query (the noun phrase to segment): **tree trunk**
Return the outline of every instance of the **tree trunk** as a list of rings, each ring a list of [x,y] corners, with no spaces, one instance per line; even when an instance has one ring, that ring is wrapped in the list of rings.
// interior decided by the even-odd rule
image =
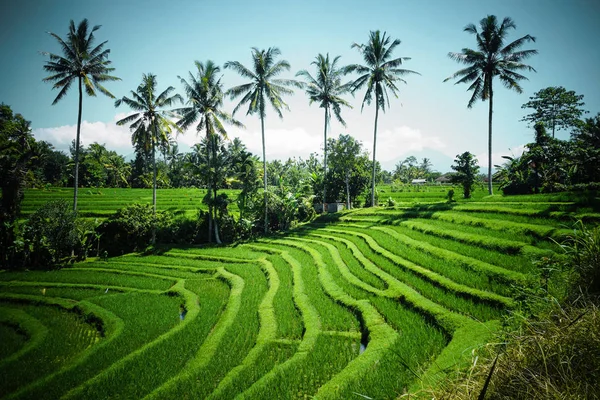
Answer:
[[[376,107],[375,122],[374,131],[373,154],[372,178],[371,193],[371,207],[375,207],[375,186],[376,164],[376,146],[377,132],[378,114],[379,106],[379,102],[377,99],[376,103]]]
[[[216,204],[213,208],[214,216],[213,220],[214,228],[215,240],[217,244],[222,244],[220,237],[218,223],[217,206],[216,208]],[[217,195],[217,189],[215,184],[213,187],[214,198],[216,203]],[[217,157],[213,157],[213,159],[215,158]]]
[[[79,77],[79,93],[78,116],[77,131],[76,138],[75,151],[74,182],[74,196],[73,211],[76,212],[77,210],[78,194],[78,178],[79,156],[80,138],[80,134],[82,114],[82,79],[83,78]]]
[[[154,217],[152,229],[152,240],[151,242],[154,246],[156,239],[156,196],[157,176],[156,159],[155,155],[156,149],[156,141],[158,138],[158,129],[156,119],[154,119],[154,127],[155,133],[154,131],[155,136],[152,141],[152,148],[153,170],[153,217]]]
[[[211,183],[213,190],[213,207],[212,207],[214,215],[213,220],[215,240],[217,244],[222,244],[220,237],[218,223],[217,207],[216,204],[218,191],[216,179],[217,172],[215,167],[213,178],[214,178],[214,182],[211,178]],[[213,155],[212,159],[215,160],[217,159],[217,146],[216,139],[215,135],[211,134],[210,142]]]
[[[264,178],[264,204],[265,208],[264,231],[265,235],[268,231],[268,210],[267,205],[268,207],[267,190],[267,176],[266,155],[265,144],[264,121],[264,112],[265,111],[261,110],[261,121],[262,143],[263,160]]]
[[[323,191],[323,213],[325,212],[326,208],[327,198],[326,200],[327,188],[326,176],[327,172],[327,139],[328,117],[328,107],[325,107],[325,115],[324,138],[324,169],[323,186],[324,184]]]
[[[346,186],[347,207],[348,211],[351,207],[350,201],[349,176],[349,172],[346,172],[345,182]]]
[[[489,104],[489,115],[488,138],[488,189],[489,195],[493,195],[492,178],[492,124],[493,102],[493,98],[492,83],[490,78],[490,86],[489,93],[490,91]]]
[[[211,134],[209,128],[208,118],[205,119],[205,124],[207,143],[207,171],[209,171],[208,176],[207,184],[208,204],[208,242],[211,243],[212,241],[213,221],[211,196],[212,194],[212,180],[210,176],[210,156],[212,144],[212,139]]]

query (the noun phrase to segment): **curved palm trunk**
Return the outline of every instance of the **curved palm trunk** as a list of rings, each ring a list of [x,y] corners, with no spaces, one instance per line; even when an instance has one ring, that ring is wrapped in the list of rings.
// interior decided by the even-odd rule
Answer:
[[[156,196],[157,176],[156,159],[155,155],[156,149],[156,144],[154,139],[152,141],[152,148],[153,170],[153,217],[152,236],[152,240],[151,242],[154,246],[156,239]],[[154,124],[155,134],[155,139],[159,138],[158,137],[158,133],[156,123]]]
[[[323,191],[323,214],[326,210],[326,206],[327,198],[326,200],[327,188],[327,183],[326,179],[327,169],[327,139],[328,117],[328,107],[325,107],[325,115],[324,138],[324,175],[323,182],[324,186]]]
[[[378,114],[379,106],[379,102],[377,99],[376,104],[375,124],[374,131],[373,156],[372,176],[371,195],[371,207],[375,207],[375,189],[376,159],[376,146],[377,132]]]
[[[267,177],[266,154],[265,146],[264,125],[264,116],[261,111],[261,122],[262,144],[263,159],[264,179],[264,204],[265,208],[264,231],[265,235],[268,231],[268,215],[267,184]]]
[[[78,114],[78,118],[77,129],[75,150],[74,183],[74,196],[73,211],[75,212],[77,211],[78,193],[78,177],[79,157],[80,137],[80,133],[82,113],[82,80],[79,76],[79,95]]]
[[[492,178],[492,124],[493,102],[493,95],[492,86],[490,80],[490,87],[489,92],[490,90],[489,107],[489,115],[488,138],[488,189],[489,195],[493,195]]]

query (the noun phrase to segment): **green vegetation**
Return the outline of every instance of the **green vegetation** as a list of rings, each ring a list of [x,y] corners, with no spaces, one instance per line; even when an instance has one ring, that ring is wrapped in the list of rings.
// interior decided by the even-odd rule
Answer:
[[[478,47],[449,55],[467,66],[452,75],[474,92],[468,105],[489,99],[488,196],[472,153],[457,155],[454,174],[443,179],[461,185],[463,197],[455,200],[455,187],[427,184],[440,176],[425,157],[420,164],[410,155],[392,173],[382,170],[375,157],[379,111],[390,107],[387,90],[397,97],[402,76],[416,72],[400,68],[407,57],[391,58],[400,41],[373,30],[366,44],[355,44],[365,63],[336,68],[337,57],[317,56],[317,76],[301,71],[308,84],[278,77],[291,67],[278,48],[252,49],[252,69],[232,60],[224,64],[247,82],[225,91],[217,64],[196,62],[197,75],[182,81],[189,101],[180,109],[165,110],[183,99],[171,86],[157,96],[157,76],[145,73],[137,90],[115,102],[137,111],[116,123],[130,126],[136,158],[130,162],[96,142],[85,148],[80,142],[82,91],[113,96],[99,83],[114,80],[104,43],[92,47],[96,26],[88,33],[87,19],[59,40],[65,58],[51,53],[45,68],[61,99],[75,80],[79,86],[79,120],[73,151],[75,174],[68,176],[69,157],[32,138],[30,123],[3,104],[0,110],[0,246],[0,397],[10,399],[200,398],[205,399],[354,398],[447,397],[446,391],[484,398],[488,392],[497,397],[589,397],[598,395],[600,348],[597,302],[600,288],[600,205],[597,190],[598,167],[587,161],[598,157],[600,117],[580,122],[581,110],[547,116],[547,91],[537,93],[544,102],[527,104],[539,112],[525,118],[535,124],[536,139],[519,159],[511,159],[498,173],[504,193],[537,193],[520,197],[492,196],[491,154],[492,146],[493,77],[520,93],[520,70],[534,70],[521,62],[538,51],[519,49],[534,38],[527,35],[505,46],[507,31],[516,27],[509,17],[500,23],[491,15],[464,30],[476,36]],[[266,161],[265,121],[267,105],[281,118],[293,86],[302,89],[325,110],[324,161],[313,154],[306,160]],[[326,138],[331,111],[341,123],[342,94],[366,88],[362,106],[376,100],[372,162],[354,137]],[[223,123],[244,126],[231,115],[245,106],[261,120],[263,165],[237,140],[227,144]],[[194,127],[205,136],[188,154],[179,154],[170,133]],[[347,210],[315,217],[314,205],[345,198]],[[568,143],[547,136],[544,123],[575,128]],[[240,100],[230,116],[223,108],[224,95]],[[73,212],[65,200],[72,191],[49,186],[74,184]],[[555,191],[569,184],[581,193],[536,194]],[[581,97],[563,91],[572,98],[560,100],[579,108]],[[342,84],[343,74],[358,73],[352,83]],[[84,183],[96,187],[79,191],[79,168]],[[386,196],[385,208],[376,207],[379,196]]]
[[[155,254],[131,254],[105,259],[93,259],[53,271],[5,271],[0,274],[0,332],[2,340],[0,367],[11,381],[2,387],[7,398],[102,398],[115,396],[164,398],[189,395],[199,398],[270,398],[292,397],[347,398],[356,393],[373,398],[394,398],[406,391],[413,393],[446,382],[458,368],[469,366],[471,354],[492,339],[507,316],[527,312],[527,294],[546,289],[557,295],[564,293],[564,282],[591,282],[590,291],[595,290],[595,230],[578,227],[575,236],[563,224],[577,215],[595,215],[598,209],[584,198],[549,195],[534,197],[481,197],[447,204],[440,189],[424,187],[418,192],[391,192],[400,200],[395,207],[348,210],[332,223],[315,222],[292,231],[290,235],[269,237],[237,246],[156,248]],[[569,275],[554,268],[571,253],[579,255],[579,268]],[[173,203],[188,198],[190,191],[171,192]],[[428,196],[429,202],[410,202],[412,196]]]

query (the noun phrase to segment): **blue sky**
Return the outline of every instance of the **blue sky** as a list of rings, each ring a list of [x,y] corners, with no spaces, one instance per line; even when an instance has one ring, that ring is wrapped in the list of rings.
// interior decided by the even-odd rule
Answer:
[[[341,55],[341,65],[363,62],[351,43],[365,43],[370,30],[379,29],[402,41],[394,56],[412,57],[404,66],[422,74],[407,76],[398,99],[392,98],[389,110],[379,118],[377,157],[385,169],[392,169],[397,161],[410,155],[432,158],[436,170],[447,171],[456,154],[469,150],[477,155],[482,166],[487,164],[487,103],[479,103],[469,110],[466,105],[470,97],[467,86],[441,82],[461,67],[446,55],[465,47],[475,47],[473,36],[461,31],[467,23],[476,23],[488,14],[513,18],[517,25],[509,41],[530,33],[538,40],[527,47],[538,49],[539,54],[527,61],[538,73],[526,73],[530,80],[522,83],[524,93],[520,94],[495,85],[493,160],[499,163],[501,155],[518,154],[523,144],[532,141],[532,132],[521,119],[526,112],[520,108],[534,92],[548,86],[562,86],[583,95],[589,117],[600,111],[600,49],[598,45],[600,4],[597,0],[409,1],[379,1],[375,6],[363,1],[177,1],[84,1],[6,0],[3,4],[0,20],[0,100],[31,121],[35,136],[65,150],[74,137],[77,117],[77,92],[75,87],[58,105],[50,105],[57,93],[48,83],[43,83],[45,58],[40,51],[59,52],[58,43],[45,32],[51,31],[65,37],[71,18],[77,23],[84,18],[103,27],[95,33],[98,42],[106,40],[119,82],[108,83],[107,87],[117,98],[126,95],[139,84],[143,72],[157,74],[160,91],[170,85],[181,91],[178,75],[183,76],[192,70],[194,60],[212,60],[219,64],[235,59],[249,66],[251,47],[279,47],[293,69],[283,77],[292,78],[299,69],[311,69],[310,63],[318,53]],[[310,152],[322,152],[323,110],[309,104],[305,94],[297,92],[287,99],[290,109],[281,120],[273,113],[267,115],[266,128],[267,158],[307,157]],[[128,112],[125,106],[115,110],[113,99],[84,97],[82,137],[85,145],[97,141],[129,157],[133,154],[128,129],[113,123]],[[374,106],[360,110],[363,92],[348,97],[355,109],[342,111],[348,128],[331,121],[331,136],[347,133],[361,140],[370,152],[372,147]],[[240,113],[236,116],[247,126],[245,130],[229,128],[229,137],[240,137],[254,153],[260,154],[260,124],[258,118]],[[225,88],[242,83],[242,79],[229,70],[223,70]],[[193,131],[178,137],[183,150],[198,140]],[[567,138],[569,134],[560,130],[556,137]],[[226,109],[233,110],[234,102],[226,101]]]

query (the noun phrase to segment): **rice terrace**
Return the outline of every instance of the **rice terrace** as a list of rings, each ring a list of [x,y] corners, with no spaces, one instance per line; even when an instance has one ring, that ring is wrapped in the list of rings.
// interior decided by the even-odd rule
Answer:
[[[364,209],[342,213],[335,221],[310,223],[283,236],[270,237],[232,247],[171,249],[153,255],[129,254],[104,260],[91,259],[65,269],[43,272],[5,272],[0,275],[0,296],[2,311],[1,395],[6,398],[259,398],[355,398],[357,393],[372,398],[392,398],[442,379],[458,363],[470,363],[474,353],[498,330],[501,317],[517,307],[518,293],[539,284],[540,274],[531,258],[550,255],[559,249],[547,238],[560,238],[570,218],[600,219],[596,209],[578,208],[578,199],[563,195],[507,197],[485,197],[448,206],[440,191],[429,193],[429,202],[411,203],[412,193],[405,193],[394,208]],[[31,199],[45,194],[33,191]]]
[[[600,3],[585,0],[361,2],[354,0],[288,2],[127,0],[118,2],[13,0],[2,3],[0,21],[0,140],[0,400],[108,399],[405,400],[600,400],[600,79],[600,47],[590,41],[600,36]]]

